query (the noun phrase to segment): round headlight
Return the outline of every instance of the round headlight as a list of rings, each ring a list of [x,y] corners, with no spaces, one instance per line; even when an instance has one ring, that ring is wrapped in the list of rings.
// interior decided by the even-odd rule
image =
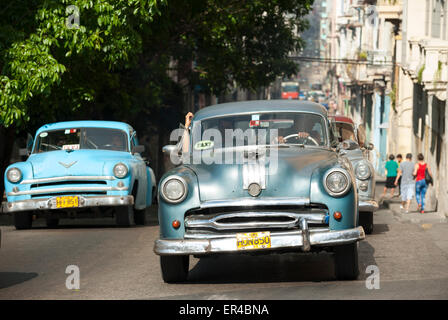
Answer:
[[[22,175],[21,171],[17,168],[13,167],[14,168],[10,168],[7,172],[7,177],[8,181],[13,182],[11,183],[16,183],[20,181],[22,179]]]
[[[348,175],[341,170],[334,170],[327,173],[324,178],[324,186],[326,190],[330,195],[335,196],[341,196],[345,194],[349,189],[351,185],[350,180]]]
[[[365,180],[369,178],[371,174],[370,169],[367,163],[363,162],[361,162],[356,166],[355,171],[355,173],[356,177],[360,180]]]
[[[115,176],[115,177],[120,178],[124,178],[128,173],[128,169],[126,165],[122,163],[119,163],[114,166],[113,172]]]
[[[174,176],[176,177],[170,177],[164,180],[161,186],[161,194],[164,199],[168,202],[173,203],[178,203],[184,200],[187,194],[187,185],[184,179],[180,177]]]

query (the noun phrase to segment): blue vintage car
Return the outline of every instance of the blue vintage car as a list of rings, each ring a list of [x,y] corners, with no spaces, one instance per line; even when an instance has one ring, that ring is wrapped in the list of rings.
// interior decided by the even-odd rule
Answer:
[[[284,100],[268,100],[220,104],[202,109],[195,115],[190,129],[176,146],[167,146],[163,149],[177,165],[162,177],[158,186],[160,238],[155,241],[154,252],[160,256],[162,276],[165,282],[177,282],[187,280],[190,255],[201,257],[225,253],[241,253],[304,252],[324,250],[334,252],[337,279],[357,279],[358,267],[357,242],[365,238],[364,230],[358,223],[358,196],[353,168],[346,157],[334,150],[338,143],[331,129],[325,108],[315,102]]]
[[[34,141],[30,143],[29,156],[25,162],[14,163],[8,167],[5,173],[5,186],[7,201],[2,204],[4,213],[13,214],[16,229],[24,229],[31,228],[33,215],[45,217],[49,227],[56,226],[59,222],[59,218],[73,218],[105,216],[115,216],[118,225],[129,226],[134,220],[136,224],[145,224],[145,210],[151,205],[156,188],[155,175],[140,154],[145,146],[139,145],[136,133],[132,127],[125,123],[109,121],[72,121],[47,124],[37,130]]]

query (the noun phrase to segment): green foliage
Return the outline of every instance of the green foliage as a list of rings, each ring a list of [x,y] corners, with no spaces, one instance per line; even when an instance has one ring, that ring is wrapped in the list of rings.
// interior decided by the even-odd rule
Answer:
[[[422,83],[422,79],[424,70],[425,70],[425,65],[423,65],[419,70],[417,76],[418,83]]]
[[[7,126],[13,125],[19,128],[45,122],[81,118],[141,119],[153,116],[158,119],[163,116],[162,108],[177,107],[182,103],[182,88],[193,88],[199,84],[203,91],[218,94],[235,84],[243,88],[254,89],[268,84],[280,75],[290,75],[297,72],[297,66],[287,58],[288,52],[301,50],[303,43],[294,31],[302,32],[306,27],[306,21],[301,19],[311,8],[312,0],[265,0],[243,1],[215,0],[60,0],[31,0],[27,1],[11,1],[0,13],[2,24],[0,30],[0,122]],[[67,28],[66,21],[71,13],[66,8],[71,5],[78,7],[80,14],[80,28]],[[175,70],[177,82],[170,74]]]

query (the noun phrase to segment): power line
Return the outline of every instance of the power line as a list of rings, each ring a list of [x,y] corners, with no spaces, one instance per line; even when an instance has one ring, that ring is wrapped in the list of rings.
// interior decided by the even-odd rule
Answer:
[[[300,61],[307,62],[313,62],[333,64],[356,64],[361,65],[378,66],[391,67],[395,64],[391,63],[385,62],[374,62],[362,60],[352,59],[342,59],[320,58],[316,57],[296,56],[289,56],[290,59],[295,61],[302,62]]]

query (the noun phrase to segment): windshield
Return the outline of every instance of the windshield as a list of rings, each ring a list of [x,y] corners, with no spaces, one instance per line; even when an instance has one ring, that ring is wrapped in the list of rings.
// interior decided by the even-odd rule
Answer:
[[[341,142],[342,141],[347,140],[347,139],[352,140],[356,142],[357,141],[355,137],[354,130],[353,126],[351,124],[347,123],[340,122],[336,122],[336,129]]]
[[[122,130],[106,128],[68,128],[65,129],[41,132],[37,138],[35,148],[33,153],[38,153],[61,150],[97,149],[121,151],[128,152],[127,134]]]
[[[283,92],[298,92],[299,90],[299,86],[293,85],[287,85],[282,87]]]
[[[264,145],[276,145],[327,146],[328,142],[325,118],[321,115],[301,112],[272,112],[268,113],[258,113],[242,115],[236,115],[207,119],[203,120],[199,123],[195,123],[193,130],[193,148],[196,150],[203,150],[213,148],[225,148],[241,146]]]

